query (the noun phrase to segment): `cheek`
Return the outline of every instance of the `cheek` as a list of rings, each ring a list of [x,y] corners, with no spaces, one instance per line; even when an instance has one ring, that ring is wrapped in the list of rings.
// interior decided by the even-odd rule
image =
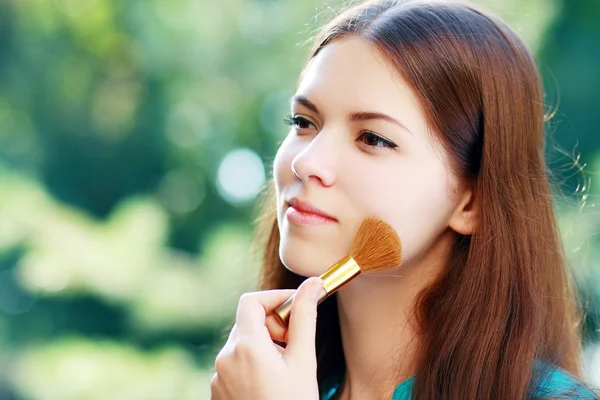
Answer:
[[[286,138],[280,146],[275,156],[273,164],[273,175],[277,191],[278,197],[280,189],[283,186],[293,178],[293,174],[291,166],[294,156],[288,139]]]
[[[280,230],[282,229],[282,222],[285,191],[295,184],[297,178],[296,177],[292,170],[292,162],[297,153],[297,150],[290,139],[289,134],[279,147],[273,162],[273,175],[277,208],[277,219]]]
[[[426,182],[432,182],[432,173],[427,173],[418,166],[408,162],[402,163],[395,162],[384,165],[373,163],[373,165],[362,165],[358,163],[349,163],[347,187],[351,190],[350,197],[353,201],[355,209],[365,211],[376,216],[389,216],[398,213],[408,213],[413,212],[426,205],[423,201],[427,201],[436,187],[427,186]]]
[[[406,263],[416,255],[422,253],[448,225],[452,210],[453,201],[449,195],[448,188],[451,179],[441,165],[433,167],[429,165],[411,163],[410,168],[399,165],[387,166],[380,170],[355,170],[352,175],[357,178],[352,182],[354,197],[357,202],[356,209],[365,210],[366,215],[373,215],[383,219],[395,228],[401,239],[403,250],[403,258]]]

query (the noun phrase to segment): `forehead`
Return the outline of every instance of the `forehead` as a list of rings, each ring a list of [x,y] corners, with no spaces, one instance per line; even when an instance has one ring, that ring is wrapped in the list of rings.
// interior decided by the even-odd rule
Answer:
[[[302,74],[297,93],[308,97],[315,102],[320,102],[321,99],[329,104],[333,104],[344,109],[377,111],[399,116],[400,111],[420,111],[416,98],[406,82],[375,47],[363,39],[354,37],[335,40],[324,47],[308,64]]]

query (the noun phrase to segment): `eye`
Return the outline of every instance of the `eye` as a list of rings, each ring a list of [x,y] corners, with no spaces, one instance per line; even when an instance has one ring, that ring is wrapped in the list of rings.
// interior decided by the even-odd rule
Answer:
[[[309,129],[312,124],[314,128],[314,126],[310,121],[303,117],[299,116],[295,116],[287,115],[284,119],[284,123],[288,125],[292,126],[298,129]]]
[[[397,145],[369,131],[363,131],[357,140],[368,146],[373,147],[379,147],[396,148]]]

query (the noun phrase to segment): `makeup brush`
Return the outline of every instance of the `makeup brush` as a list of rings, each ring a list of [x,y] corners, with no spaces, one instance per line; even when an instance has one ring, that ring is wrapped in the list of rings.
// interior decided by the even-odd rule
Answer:
[[[392,227],[380,219],[370,217],[363,220],[353,239],[348,255],[342,258],[320,276],[324,283],[325,292],[320,295],[319,303],[334,293],[362,272],[373,272],[399,266],[401,262],[401,245],[399,237]],[[274,316],[283,327],[288,325],[294,295],[272,312]]]

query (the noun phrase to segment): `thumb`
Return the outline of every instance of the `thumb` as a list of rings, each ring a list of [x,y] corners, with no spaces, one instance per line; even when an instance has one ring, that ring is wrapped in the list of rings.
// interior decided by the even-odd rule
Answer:
[[[301,284],[293,300],[287,336],[286,357],[288,361],[293,362],[308,363],[316,361],[315,340],[316,330],[317,308],[319,298],[323,290],[323,280],[317,277],[308,279]]]

